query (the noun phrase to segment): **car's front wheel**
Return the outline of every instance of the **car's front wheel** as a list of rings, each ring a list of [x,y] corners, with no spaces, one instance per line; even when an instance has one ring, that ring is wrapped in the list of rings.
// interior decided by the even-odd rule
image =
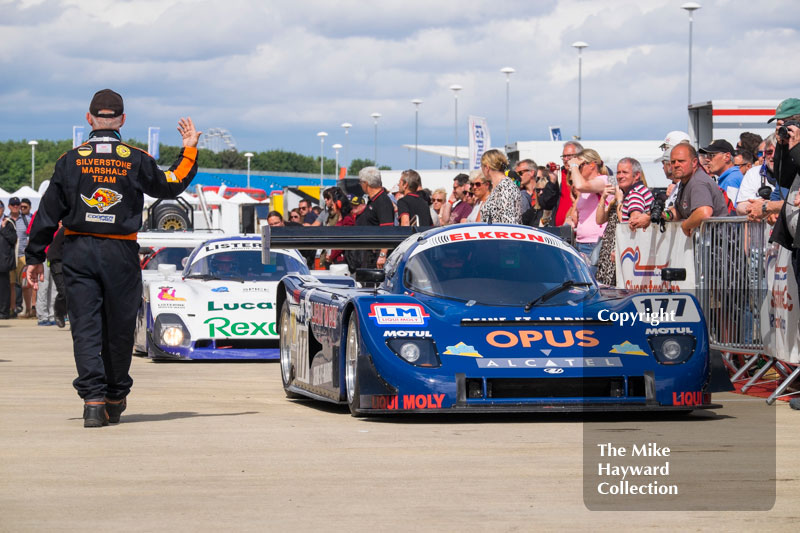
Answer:
[[[347,330],[345,357],[345,381],[348,405],[352,415],[357,417],[364,416],[357,411],[360,409],[360,396],[358,378],[358,361],[360,349],[360,335],[357,316],[354,311],[350,317]]]
[[[291,349],[292,340],[290,334],[291,330],[289,304],[287,300],[281,308],[280,319],[280,341],[279,345],[280,349],[280,362],[282,382],[286,397],[292,399],[302,398],[301,396],[289,390],[289,386],[294,378],[294,370]]]

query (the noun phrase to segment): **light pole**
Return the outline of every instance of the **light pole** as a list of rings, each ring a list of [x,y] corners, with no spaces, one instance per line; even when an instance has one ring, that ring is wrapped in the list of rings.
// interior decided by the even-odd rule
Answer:
[[[681,8],[687,11],[689,15],[689,37],[688,60],[688,105],[691,105],[692,71],[692,40],[693,18],[693,12],[701,8],[702,6],[695,2],[687,2],[682,5]]]
[[[503,67],[500,71],[506,75],[506,147],[509,143],[509,129],[510,101],[510,75],[514,73],[515,69],[511,67]]]
[[[250,181],[251,163],[251,159],[254,155],[253,153],[249,152],[248,152],[243,155],[247,158],[247,188],[250,188]]]
[[[458,133],[458,92],[464,88],[459,85],[455,84],[448,87],[454,94],[455,109],[454,120],[454,168],[458,168]]]
[[[332,147],[335,151],[336,169],[336,175],[338,179],[340,169],[339,168],[339,151],[342,147],[342,145],[337,143],[338,144],[333,144]]]
[[[581,128],[581,111],[582,67],[582,49],[588,47],[588,44],[582,41],[576,41],[571,46],[578,49],[578,131],[577,138],[579,141],[582,137]]]
[[[378,120],[382,115],[379,113],[375,112],[370,115],[374,120],[374,163],[376,167],[378,166],[377,157],[377,150],[378,124]]]
[[[420,99],[414,99],[410,101],[415,105],[415,163],[414,168],[418,170],[418,125],[419,107],[424,101]]]
[[[38,143],[36,140],[31,140],[28,144],[30,145],[32,150],[31,161],[31,188],[35,188],[34,186],[35,172],[35,148]]]
[[[317,133],[318,138],[320,136],[321,148],[320,171],[320,194],[323,187],[323,180],[324,150],[324,140],[327,135],[327,132],[321,131]]]
[[[347,162],[347,168],[349,168],[349,139],[348,132],[350,127],[351,129],[352,124],[346,122],[341,124],[341,126],[345,131],[345,142],[344,161]]]

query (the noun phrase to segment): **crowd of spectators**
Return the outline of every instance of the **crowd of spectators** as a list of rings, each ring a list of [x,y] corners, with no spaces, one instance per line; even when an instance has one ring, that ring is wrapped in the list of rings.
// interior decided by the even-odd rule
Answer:
[[[646,231],[651,225],[651,212],[657,202],[664,222],[678,222],[683,233],[690,237],[706,218],[737,214],[775,224],[781,220],[784,241],[793,243],[797,216],[786,217],[784,208],[797,167],[790,152],[796,145],[797,127],[789,126],[789,139],[781,141],[774,133],[765,139],[754,133],[742,133],[735,147],[723,139],[717,139],[697,150],[691,145],[689,135],[680,131],[669,131],[660,147],[662,168],[669,185],[665,190],[652,190],[648,185],[641,163],[632,157],[623,157],[616,165],[616,174],[608,167],[598,152],[575,141],[564,142],[560,165],[552,162],[540,166],[530,158],[511,163],[503,152],[491,149],[482,155],[480,169],[455,175],[449,195],[445,189],[427,190],[418,171],[406,169],[391,191],[384,188],[379,169],[372,167],[365,168],[358,174],[364,196],[348,196],[336,187],[324,192],[325,208],[319,213],[305,200],[289,212],[289,220],[284,224],[386,226],[390,225],[441,226],[470,222],[509,223],[537,227],[572,226],[576,248],[596,270],[597,280],[610,285],[617,283],[614,262],[616,225],[627,223],[632,231]],[[383,267],[389,249],[359,252],[354,259],[341,251],[323,252],[321,257],[323,266],[347,261],[351,267]],[[787,99],[775,114],[779,124],[800,118],[800,100]],[[284,225],[281,215],[273,211],[270,215],[270,225],[279,220]],[[791,207],[800,206],[800,195],[793,193]],[[783,166],[776,171],[776,163],[779,159]]]
[[[57,325],[61,328],[65,327],[66,309],[63,286],[56,287],[62,280],[60,276],[60,252],[63,239],[63,229],[56,232],[52,245],[47,248],[48,268],[44,270],[44,277],[37,290],[27,283],[25,252],[29,238],[30,229],[36,214],[32,209],[32,202],[27,198],[11,197],[8,201],[8,212],[5,211],[5,205],[0,200],[0,319],[25,318],[37,318],[39,327]]]

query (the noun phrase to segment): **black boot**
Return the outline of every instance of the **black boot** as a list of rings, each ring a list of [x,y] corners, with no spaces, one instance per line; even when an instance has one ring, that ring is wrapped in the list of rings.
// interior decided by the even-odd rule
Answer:
[[[100,427],[108,425],[108,416],[106,412],[106,405],[104,400],[86,400],[85,402],[83,415],[85,428],[94,427]]]
[[[122,412],[124,412],[126,408],[126,400],[124,397],[122,400],[114,401],[106,399],[105,409],[108,417],[108,422],[114,424],[119,423]]]

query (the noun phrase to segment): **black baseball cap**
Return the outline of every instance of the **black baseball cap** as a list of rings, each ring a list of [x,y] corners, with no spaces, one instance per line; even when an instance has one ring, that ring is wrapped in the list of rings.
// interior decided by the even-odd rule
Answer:
[[[731,144],[727,141],[723,139],[719,139],[711,142],[708,146],[700,148],[697,152],[704,154],[712,154],[717,153],[726,152],[734,156],[735,154],[735,150]]]
[[[9,206],[14,205],[20,205],[21,203],[19,197],[11,197],[8,202],[8,204]]]
[[[110,89],[104,89],[95,93],[90,104],[89,112],[94,116],[105,118],[110,118],[117,117],[123,114],[124,110],[123,100],[120,94]],[[101,110],[108,110],[102,113]]]

